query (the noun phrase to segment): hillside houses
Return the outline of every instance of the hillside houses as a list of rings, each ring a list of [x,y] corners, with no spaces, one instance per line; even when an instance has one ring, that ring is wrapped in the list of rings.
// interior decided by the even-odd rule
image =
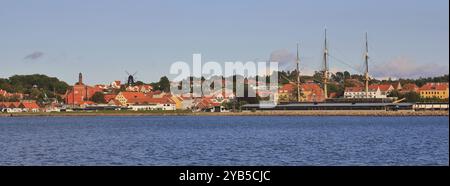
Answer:
[[[39,92],[35,84],[30,90],[36,91],[32,98],[29,94],[8,92],[3,89],[18,91],[10,86],[3,86],[0,90],[0,111],[5,112],[54,112],[65,111],[114,109],[115,110],[132,110],[136,111],[147,110],[186,110],[210,112],[225,111],[232,108],[239,109],[239,104],[255,103],[259,100],[265,100],[272,95],[276,102],[283,104],[297,102],[297,89],[296,84],[291,82],[280,85],[259,85],[254,79],[244,79],[242,82],[249,91],[253,91],[258,97],[245,98],[237,97],[230,87],[225,87],[217,91],[211,86],[210,91],[179,94],[173,94],[164,89],[157,83],[151,84],[157,86],[159,90],[154,90],[151,85],[145,84],[136,85],[132,84],[123,84],[119,81],[114,81],[110,84],[103,85],[99,84],[91,86],[84,83],[82,74],[80,73],[77,82],[56,94],[48,90]],[[368,98],[387,98],[392,101],[399,100],[411,102],[438,102],[448,100],[448,83],[430,82],[421,81],[417,87],[415,80],[402,80],[398,81],[374,81],[374,84],[369,85]],[[364,86],[358,78],[352,78],[337,82],[329,82],[328,98],[326,101],[323,89],[323,85],[319,82],[309,79],[304,80],[300,85],[300,102],[309,103],[315,103],[329,101],[347,101],[344,99],[359,99],[367,97]],[[275,88],[279,89],[275,93],[271,92]],[[44,97],[45,92],[50,97]]]

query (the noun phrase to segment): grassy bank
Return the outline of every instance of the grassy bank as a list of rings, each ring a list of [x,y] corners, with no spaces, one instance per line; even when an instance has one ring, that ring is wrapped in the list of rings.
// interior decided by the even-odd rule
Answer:
[[[108,111],[86,112],[59,112],[45,113],[41,112],[33,113],[1,113],[0,117],[10,117],[33,116],[448,116],[450,112],[446,111],[391,111],[369,110],[329,110],[325,111],[267,111],[245,112],[236,112],[220,113],[202,112],[180,111]]]

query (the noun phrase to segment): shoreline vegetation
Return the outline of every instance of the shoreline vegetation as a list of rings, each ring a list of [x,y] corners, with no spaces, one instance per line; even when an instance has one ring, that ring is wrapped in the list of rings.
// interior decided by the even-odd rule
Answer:
[[[62,116],[66,117],[89,116],[449,116],[449,112],[444,110],[430,111],[394,111],[372,110],[329,110],[325,111],[321,110],[316,110],[304,111],[294,110],[292,111],[258,111],[252,112],[248,111],[244,112],[202,112],[180,111],[170,111],[172,112],[164,111],[165,112],[159,111],[116,111],[70,112],[41,112],[5,113],[0,113],[0,117],[50,117],[54,116],[55,117]]]

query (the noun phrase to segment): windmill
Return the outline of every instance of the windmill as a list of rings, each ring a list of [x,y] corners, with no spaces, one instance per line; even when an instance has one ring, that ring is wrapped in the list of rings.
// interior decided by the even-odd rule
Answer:
[[[135,84],[135,80],[138,79],[134,76],[137,74],[137,70],[135,73],[131,74],[127,71],[125,71],[128,76],[127,82],[127,86],[134,86]]]

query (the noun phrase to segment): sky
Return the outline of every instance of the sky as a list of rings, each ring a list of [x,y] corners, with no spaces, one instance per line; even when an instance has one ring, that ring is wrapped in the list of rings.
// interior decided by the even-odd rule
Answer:
[[[277,60],[282,70],[292,70],[294,67],[296,44],[300,42],[301,73],[310,74],[321,69],[324,32],[325,27],[328,31],[330,58],[329,62],[331,71],[341,71],[346,70],[352,73],[361,73],[364,47],[364,33],[368,31],[371,76],[381,78],[414,78],[449,74],[449,0],[347,0],[343,1],[327,0],[234,0],[220,1],[198,0],[187,1],[177,0],[144,1],[134,0],[37,0],[0,0],[0,78],[5,78],[15,74],[44,74],[57,77],[71,84],[77,81],[78,73],[82,71],[84,80],[89,84],[108,83],[117,80],[125,81],[127,75],[125,71],[136,74],[136,79],[146,82],[158,81],[160,77],[169,73],[170,65],[177,61],[192,62],[192,54],[201,53],[203,63],[210,61],[224,62],[231,61],[258,61]]]

